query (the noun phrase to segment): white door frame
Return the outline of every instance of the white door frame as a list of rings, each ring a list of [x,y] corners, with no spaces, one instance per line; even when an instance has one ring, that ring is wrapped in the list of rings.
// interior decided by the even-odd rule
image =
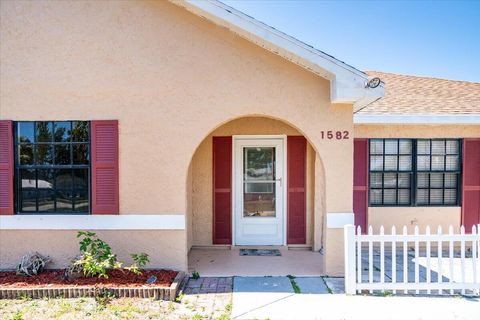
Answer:
[[[282,140],[283,144],[283,169],[282,206],[283,221],[282,232],[282,245],[286,247],[287,241],[287,188],[288,184],[287,177],[288,179],[287,170],[287,135],[232,135],[232,168],[231,172],[232,176],[232,196],[231,200],[232,222],[232,246],[236,246],[236,218],[235,214],[236,196],[236,186],[237,182],[236,171],[236,141],[243,140],[267,140],[271,139]]]

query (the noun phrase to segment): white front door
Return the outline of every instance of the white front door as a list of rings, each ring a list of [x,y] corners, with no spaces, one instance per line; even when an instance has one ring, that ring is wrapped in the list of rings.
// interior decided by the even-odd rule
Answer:
[[[235,185],[234,204],[235,238],[233,242],[237,245],[284,245],[284,188],[285,184],[284,177],[284,137],[277,136],[257,138],[235,136],[234,141],[234,181]]]

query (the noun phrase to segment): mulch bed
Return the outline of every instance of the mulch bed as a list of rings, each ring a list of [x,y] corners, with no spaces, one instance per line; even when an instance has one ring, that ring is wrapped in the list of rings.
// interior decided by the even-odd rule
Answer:
[[[109,279],[93,277],[87,278],[83,277],[79,277],[70,281],[63,278],[64,270],[47,270],[38,275],[29,277],[18,275],[12,271],[6,271],[0,272],[0,287],[7,288],[21,288],[23,289],[44,287],[53,288],[74,287],[89,286],[114,288],[135,287],[168,287],[171,285],[178,273],[177,271],[167,270],[144,270],[141,275],[137,276],[133,273],[127,270],[113,270],[108,273]],[[153,275],[157,277],[156,283],[151,284],[147,284],[146,280]]]

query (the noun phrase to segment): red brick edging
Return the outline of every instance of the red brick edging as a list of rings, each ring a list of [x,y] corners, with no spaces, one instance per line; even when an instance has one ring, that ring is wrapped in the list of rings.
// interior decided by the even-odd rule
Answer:
[[[176,295],[179,289],[181,283],[185,275],[184,272],[179,272],[172,283],[169,287],[156,286],[152,287],[130,287],[116,288],[88,286],[76,287],[48,288],[43,287],[35,288],[5,288],[0,287],[0,299],[16,299],[28,297],[33,299],[48,298],[55,298],[59,297],[68,298],[93,297],[99,294],[105,293],[107,292],[117,298],[127,297],[138,298],[150,298],[171,301],[175,300]]]

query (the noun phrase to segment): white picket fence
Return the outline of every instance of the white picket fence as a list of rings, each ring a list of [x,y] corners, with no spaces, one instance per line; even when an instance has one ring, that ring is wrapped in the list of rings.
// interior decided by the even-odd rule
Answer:
[[[383,226],[379,230],[379,234],[374,234],[371,225],[367,234],[362,234],[361,228],[346,224],[344,228],[345,262],[345,290],[347,294],[354,294],[366,290],[370,292],[397,292],[421,294],[452,294],[456,293],[480,295],[480,225],[473,226],[471,234],[466,234],[463,225],[460,230],[460,234],[455,234],[451,226],[447,234],[442,233],[442,228],[438,227],[437,234],[431,234],[429,226],[423,235],[419,233],[419,228],[415,227],[414,234],[407,234],[407,227],[404,226],[402,234],[397,234],[394,226],[389,234],[385,234]]]

